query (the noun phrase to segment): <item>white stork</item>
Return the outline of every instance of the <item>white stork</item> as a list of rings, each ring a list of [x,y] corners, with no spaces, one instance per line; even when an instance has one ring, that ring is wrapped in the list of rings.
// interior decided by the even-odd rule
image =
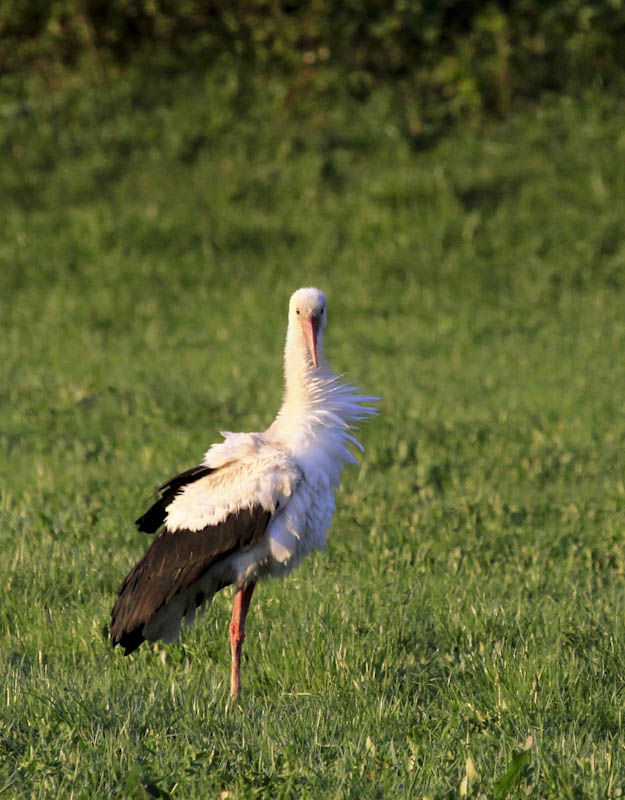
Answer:
[[[109,631],[113,645],[122,644],[127,656],[145,640],[176,641],[183,617],[190,627],[198,610],[206,608],[217,591],[231,584],[237,585],[229,631],[232,657],[230,694],[236,699],[240,690],[240,660],[246,617],[255,583],[266,576],[285,576],[313,549],[323,547],[335,506],[334,495],[344,465],[357,462],[349,446],[362,447],[350,432],[351,424],[377,411],[368,404],[379,398],[361,395],[353,385],[343,383],[331,370],[323,354],[323,332],[327,323],[326,295],[316,288],[301,288],[290,299],[284,363],[285,391],[282,406],[273,424],[263,433],[223,433],[224,440],[209,448],[201,465],[173,477],[159,487],[160,497],[136,523],[141,531],[152,533],[164,526],[145,554],[119,586]]]

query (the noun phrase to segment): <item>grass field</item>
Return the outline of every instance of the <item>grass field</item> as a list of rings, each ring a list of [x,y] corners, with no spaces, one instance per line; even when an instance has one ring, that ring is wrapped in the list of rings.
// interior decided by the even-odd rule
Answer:
[[[503,122],[458,126],[422,150],[406,141],[392,99],[380,90],[366,105],[301,103],[287,113],[281,86],[247,87],[219,69],[208,75],[142,77],[1,101],[0,116],[3,235],[0,239],[1,366],[0,575],[0,798],[148,797],[519,798],[617,798],[625,791],[625,638],[622,625],[625,606],[625,103],[613,98],[553,99]],[[263,583],[253,600],[245,649],[242,708],[228,703],[230,591],[217,598],[207,616],[175,646],[145,646],[128,660],[108,646],[106,628],[117,584],[150,540],[132,527],[157,482],[197,462],[221,430],[259,430],[270,423],[281,399],[281,355],[289,293],[307,283],[321,286],[329,296],[328,354],[335,368],[381,399],[381,416],[360,432],[367,453],[345,476],[327,552],[314,555],[289,580]]]

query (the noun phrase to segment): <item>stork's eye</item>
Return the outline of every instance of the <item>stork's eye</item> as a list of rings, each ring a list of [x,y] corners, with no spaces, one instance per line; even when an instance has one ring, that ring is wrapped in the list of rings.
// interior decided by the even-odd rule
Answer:
[[[298,315],[300,314],[300,310],[298,309],[296,309],[296,314]]]

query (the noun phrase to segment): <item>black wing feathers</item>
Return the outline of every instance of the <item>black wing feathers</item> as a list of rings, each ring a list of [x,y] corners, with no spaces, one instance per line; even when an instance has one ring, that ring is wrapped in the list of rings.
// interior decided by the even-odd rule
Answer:
[[[272,513],[259,506],[248,509],[243,509],[233,513],[220,523],[198,531],[178,530],[174,532],[164,529],[154,540],[144,556],[131,571],[119,587],[117,599],[112,615],[110,634],[112,642],[124,646],[126,656],[139,646],[144,639],[142,632],[143,626],[159,608],[170,601],[176,594],[192,585],[214,565],[236,551],[251,545],[258,541],[265,533]]]
[[[159,486],[157,490],[162,496],[139,518],[135,522],[141,532],[155,533],[165,520],[167,507],[182,487],[199,479],[213,472],[213,468],[201,465],[180,473],[174,476]]]

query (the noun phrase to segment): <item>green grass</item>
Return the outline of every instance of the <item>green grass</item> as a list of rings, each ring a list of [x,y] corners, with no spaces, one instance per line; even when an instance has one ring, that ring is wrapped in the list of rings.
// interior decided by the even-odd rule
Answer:
[[[341,102],[285,108],[287,89],[277,84],[245,88],[227,70],[202,76],[144,76],[1,102],[3,236],[0,240],[1,409],[0,670],[0,797],[246,797],[458,797],[471,758],[470,797],[614,798],[625,788],[624,688],[625,524],[625,104],[610,97],[549,101],[500,123],[458,128],[420,153],[403,140],[390,98],[381,91],[364,107]],[[313,283],[326,290],[331,305],[327,347],[333,366],[382,399],[380,417],[361,431],[366,455],[344,478],[327,552],[314,555],[289,579],[264,583],[254,597],[245,644],[242,709],[228,703],[230,593],[217,598],[207,617],[174,646],[144,647],[128,660],[108,646],[105,629],[117,584],[150,540],[131,526],[160,479],[196,463],[221,430],[262,430],[271,420],[281,398],[281,356],[288,298],[296,287]],[[530,760],[514,755],[529,745]]]

